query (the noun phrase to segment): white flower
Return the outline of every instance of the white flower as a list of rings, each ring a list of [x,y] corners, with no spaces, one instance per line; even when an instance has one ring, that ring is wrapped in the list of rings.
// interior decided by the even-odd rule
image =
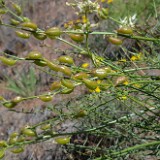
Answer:
[[[124,19],[120,19],[120,23],[121,21],[122,25],[119,26],[121,27],[125,25],[127,25],[131,27],[134,27],[137,20],[136,16],[137,16],[135,13],[134,15],[129,17],[125,17]]]
[[[71,6],[75,8],[76,6],[79,10],[78,13],[80,14],[84,14],[88,12],[88,13],[97,12],[100,7],[101,6],[97,3],[99,2],[93,2],[90,0],[86,0],[80,1],[74,0],[74,3],[72,3],[66,2],[66,5]]]

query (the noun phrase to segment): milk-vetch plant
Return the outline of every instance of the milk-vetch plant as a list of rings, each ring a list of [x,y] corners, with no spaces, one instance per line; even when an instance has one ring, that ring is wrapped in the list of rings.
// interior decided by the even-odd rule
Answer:
[[[159,75],[154,76],[146,73],[155,69],[160,70],[160,65],[156,49],[151,55],[145,46],[139,50],[137,48],[133,51],[127,49],[124,44],[128,40],[134,40],[138,42],[143,42],[147,46],[151,45],[156,47],[160,42],[159,37],[145,34],[134,25],[124,23],[118,19],[111,18],[109,10],[112,1],[106,0],[88,0],[67,2],[67,5],[75,9],[76,13],[80,18],[77,24],[73,21],[67,23],[61,28],[57,26],[53,26],[44,30],[40,28],[37,24],[27,17],[24,17],[20,6],[14,3],[9,7],[1,0],[0,2],[1,26],[8,27],[14,30],[17,37],[30,40],[29,38],[33,37],[41,41],[48,39],[60,41],[75,49],[75,54],[87,57],[90,62],[90,67],[87,62],[78,66],[75,59],[70,55],[60,56],[56,59],[48,59],[45,54],[37,50],[29,51],[25,57],[20,57],[6,54],[2,52],[0,56],[1,64],[14,67],[18,62],[31,63],[35,68],[52,76],[58,78],[50,84],[48,91],[35,95],[21,95],[12,83],[11,89],[20,95],[11,99],[5,99],[2,95],[0,98],[1,105],[9,109],[16,109],[16,106],[29,100],[38,99],[45,103],[50,102],[62,94],[70,94],[75,95],[70,99],[47,108],[54,111],[58,114],[53,118],[21,128],[16,132],[10,134],[7,141],[0,140],[0,158],[3,158],[8,151],[15,153],[20,153],[25,150],[25,146],[53,139],[58,145],[64,145],[67,152],[71,155],[73,159],[80,158],[100,160],[101,159],[121,159],[134,158],[135,154],[142,153],[145,157],[148,153],[159,157],[160,138],[159,140],[160,127],[159,123],[160,79]],[[124,55],[117,62],[110,59],[102,56],[95,52],[96,48],[90,45],[90,36],[101,35],[104,41],[119,48]],[[111,31],[103,30],[97,30],[97,27],[104,21],[111,20],[118,26]],[[75,122],[72,127],[75,131],[60,131],[55,129],[55,127],[66,122]],[[77,87],[85,87],[86,93],[76,96]],[[10,22],[6,22],[3,18],[3,14],[9,14],[10,18]],[[92,18],[93,13],[100,19],[98,23],[94,22]],[[149,131],[155,136],[148,136]],[[24,87],[28,88],[28,85],[24,85]]]

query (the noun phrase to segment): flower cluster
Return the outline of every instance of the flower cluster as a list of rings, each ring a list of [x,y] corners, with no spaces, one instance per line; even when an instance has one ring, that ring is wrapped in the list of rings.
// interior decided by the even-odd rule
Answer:
[[[75,8],[75,7],[79,9],[78,13],[77,11],[76,13],[79,15],[81,15],[89,13],[97,12],[100,7],[99,3],[96,1],[92,2],[91,0],[85,0],[81,1],[73,0],[76,2],[72,3],[66,2],[66,5],[71,6],[74,8]]]

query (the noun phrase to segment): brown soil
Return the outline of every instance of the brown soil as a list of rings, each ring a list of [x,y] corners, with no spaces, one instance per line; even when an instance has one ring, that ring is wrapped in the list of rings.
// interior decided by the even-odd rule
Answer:
[[[0,139],[5,139],[6,141],[11,132],[17,131],[26,125],[32,125],[57,115],[49,111],[45,110],[46,104],[39,100],[36,99],[32,101],[30,100],[21,103],[16,107],[15,111],[11,111],[7,109],[0,105]],[[56,26],[62,27],[65,22],[72,18],[72,10],[67,8],[65,4],[66,0],[51,0],[26,0],[28,1],[18,0],[24,9],[24,15],[29,17],[33,22],[37,23],[40,28],[45,29],[49,27]],[[56,41],[46,40],[42,42],[33,38],[29,40],[23,40],[15,37],[14,30],[3,27],[0,27],[0,52],[4,51],[10,54],[14,55],[18,55],[19,57],[23,57],[31,50],[38,50],[42,52],[47,58],[55,58],[62,54],[62,51],[68,49],[68,46],[60,43]],[[42,144],[37,144],[26,147],[25,152],[20,155],[15,155],[7,152],[5,160],[38,160],[50,160],[55,159],[59,160],[64,157],[61,150],[57,145],[53,143],[53,140],[50,140]],[[15,93],[11,92],[5,88],[7,84],[4,75],[12,76],[16,81],[15,72],[21,73],[22,69],[27,67],[30,65],[26,64],[19,63],[15,71],[14,67],[9,68],[1,64],[0,75],[0,95],[8,99],[18,96]],[[44,91],[48,91],[48,82],[51,77],[47,77],[47,74],[37,72],[38,78],[41,77],[42,81],[40,83],[39,88],[40,94]],[[71,95],[69,96],[59,96],[53,99],[53,104],[61,102],[63,100],[68,99]],[[58,50],[58,54],[55,54],[56,50]],[[4,19],[8,19],[8,17],[4,17]],[[46,44],[50,47],[46,47],[45,43]],[[22,112],[27,112],[28,114]]]

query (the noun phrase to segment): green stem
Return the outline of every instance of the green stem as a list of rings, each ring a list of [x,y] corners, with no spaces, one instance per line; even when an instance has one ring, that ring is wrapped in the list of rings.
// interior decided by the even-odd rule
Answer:
[[[120,36],[132,39],[140,40],[151,41],[160,41],[160,39],[156,38],[145,37],[139,36],[130,35],[120,34],[119,33],[116,35]]]
[[[2,23],[0,23],[0,25],[1,25],[11,28],[22,30],[29,32],[33,33],[31,32],[34,32],[25,28],[20,27],[8,24]],[[42,31],[41,30],[41,32],[42,32]]]
[[[13,28],[17,29],[17,26],[9,25],[11,24],[0,23],[0,25],[7,26],[5,27]]]
[[[135,81],[130,83],[130,85],[140,83],[160,83],[160,80],[154,81],[153,80],[151,81],[147,80],[149,81]]]
[[[112,32],[102,32],[104,31],[100,32],[96,31],[92,32],[86,32],[88,33],[81,31],[63,31],[63,33],[73,33],[78,34],[76,33],[82,34],[86,34],[99,35],[97,34],[102,35],[116,35],[132,39],[140,40],[151,41],[160,41],[160,39],[156,38],[145,37],[139,36],[129,35],[121,34],[117,33],[119,34]],[[85,53],[87,52],[83,49],[65,40],[61,38],[56,38],[59,39],[61,41],[62,41],[67,44],[68,44],[73,47],[78,49],[79,50],[83,51],[84,53],[82,54],[87,54]],[[3,26],[10,27],[20,29],[26,30],[25,29],[17,27],[7,24],[1,23],[3,24],[0,24],[1,25],[5,25]],[[26,31],[28,31],[27,29]]]
[[[144,149],[144,148],[152,146],[159,145],[160,143],[160,141],[155,141],[153,142],[145,143],[133,146],[125,149],[118,152],[115,152],[111,154],[115,156],[116,155],[123,155],[134,150]]]
[[[128,154],[130,152],[137,150],[143,149],[147,147],[155,146],[160,145],[160,141],[152,141],[154,142],[150,142],[137,145],[130,147],[127,148],[117,152],[110,153],[110,157],[109,158],[106,154],[106,156],[93,159],[95,160],[102,160],[105,158],[103,157],[107,158],[107,159],[113,157],[111,156],[117,157],[118,156],[122,156]]]
[[[147,67],[143,68],[137,68],[133,69],[123,70],[124,73],[128,72],[132,72],[142,70],[147,70],[156,69],[160,69],[159,67]]]
[[[108,18],[121,25],[123,25],[123,23],[112,17],[108,17]]]
[[[81,54],[87,55],[88,54],[85,50],[80,47],[77,47],[79,46],[72,44],[74,43],[71,43],[63,39],[58,37],[59,38],[55,38],[57,39],[75,48],[81,51]]]
[[[158,19],[158,16],[156,6],[155,0],[153,0],[153,4],[155,12],[155,18]]]
[[[67,33],[80,34],[85,34],[98,35],[96,34],[103,35],[116,35],[116,33],[110,32],[104,32],[106,31],[102,32],[97,31],[91,32],[77,31],[63,31],[63,33]]]
[[[140,40],[151,41],[160,41],[160,39],[158,38],[154,38],[146,37],[138,36],[130,35],[122,34],[118,33],[118,34],[114,32],[107,32],[101,31],[103,32],[94,31],[92,32],[88,32],[87,34],[98,35],[116,35],[132,39]],[[65,33],[73,33],[78,34],[76,33],[82,34],[86,34],[85,32],[81,31],[62,31]]]
[[[158,100],[160,100],[160,97],[158,97],[154,95],[153,94],[148,92],[149,91],[142,90],[142,89],[131,86],[128,86],[131,88],[143,93],[151,97],[153,97],[157,99]]]
[[[102,63],[111,67],[114,69],[115,69],[121,72],[122,70],[116,66],[104,60],[101,60],[100,58],[100,60]]]
[[[8,8],[4,5],[4,7],[7,11],[18,19],[23,22],[23,18],[22,18],[13,12]]]

